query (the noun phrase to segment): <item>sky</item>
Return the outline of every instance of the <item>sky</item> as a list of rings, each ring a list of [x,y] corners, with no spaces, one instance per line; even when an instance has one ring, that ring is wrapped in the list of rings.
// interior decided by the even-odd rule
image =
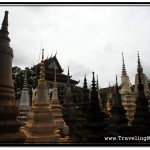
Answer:
[[[149,63],[150,57],[150,6],[76,6],[37,6],[39,5],[31,6],[0,6],[0,23],[3,19],[5,10],[9,11],[8,20],[9,24],[8,28],[9,32],[9,36],[11,40],[10,45],[13,49],[14,55],[12,66],[17,66],[23,69],[26,67],[31,67],[41,61],[41,49],[45,49],[45,58],[55,55],[57,50],[57,57],[59,62],[64,70],[64,74],[67,74],[68,65],[73,79],[80,80],[79,86],[83,86],[83,80],[86,73],[88,85],[90,85],[92,80],[92,72],[95,71],[95,78],[98,74],[100,88],[108,87],[109,83],[112,87],[115,83],[115,76],[118,75],[118,84],[121,84],[122,62],[122,52],[124,53],[124,57],[126,69],[132,85],[134,84],[135,76],[137,72],[137,51],[139,51],[141,63],[144,72],[149,79],[150,77],[150,67]]]

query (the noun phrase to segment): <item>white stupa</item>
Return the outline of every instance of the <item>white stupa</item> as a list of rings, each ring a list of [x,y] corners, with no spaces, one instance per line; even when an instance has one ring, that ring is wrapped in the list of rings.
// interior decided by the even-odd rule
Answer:
[[[59,130],[57,130],[55,121],[53,119],[54,117],[52,111],[49,106],[48,100],[47,85],[45,79],[44,59],[44,48],[42,51],[42,59],[41,64],[40,79],[38,80],[37,93],[35,101],[33,104],[29,113],[29,117],[24,128],[22,130],[25,134],[27,136],[26,143],[59,143],[60,141],[60,135],[56,132]]]

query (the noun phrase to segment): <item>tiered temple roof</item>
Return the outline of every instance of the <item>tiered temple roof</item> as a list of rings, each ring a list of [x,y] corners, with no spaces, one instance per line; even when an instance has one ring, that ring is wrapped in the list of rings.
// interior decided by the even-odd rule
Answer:
[[[66,75],[62,72],[64,71],[61,66],[60,63],[59,63],[57,58],[55,54],[54,56],[46,59],[45,62],[45,77],[46,81],[49,86],[53,86],[54,82],[55,70],[56,67],[57,77],[57,83],[58,87],[60,85],[65,85],[67,81],[67,75]],[[38,65],[34,65],[32,69],[38,73],[39,75],[40,69],[40,64],[36,64]],[[71,85],[75,85],[79,83],[80,82],[72,79],[70,79],[70,83]]]

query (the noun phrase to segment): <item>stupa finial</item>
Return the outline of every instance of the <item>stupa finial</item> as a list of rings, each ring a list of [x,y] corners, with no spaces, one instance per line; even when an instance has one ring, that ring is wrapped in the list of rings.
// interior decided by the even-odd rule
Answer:
[[[3,44],[8,45],[9,45],[10,39],[8,36],[9,32],[8,31],[8,11],[5,11],[4,20],[3,18],[2,26],[0,30],[0,42],[2,39]]]
[[[141,66],[139,54],[139,50],[138,52],[138,90],[139,92],[144,91],[144,88],[142,83],[141,72]]]
[[[45,72],[44,59],[44,49],[42,49],[42,57],[40,71],[40,79],[45,79]]]
[[[122,59],[123,63],[122,68],[122,75],[125,76],[127,75],[125,65],[124,60],[124,56],[122,51]]]
[[[117,78],[117,74],[116,76],[116,93],[119,93],[118,83]]]
[[[86,73],[85,76],[83,86],[84,89],[87,89],[87,84]]]

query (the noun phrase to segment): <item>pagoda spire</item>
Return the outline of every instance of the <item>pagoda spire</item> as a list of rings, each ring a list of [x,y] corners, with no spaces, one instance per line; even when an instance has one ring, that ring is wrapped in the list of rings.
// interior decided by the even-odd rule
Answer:
[[[45,73],[44,60],[44,49],[42,49],[42,57],[40,71],[40,78],[41,80],[45,80]]]
[[[138,92],[144,92],[144,87],[142,82],[141,73],[141,65],[140,61],[139,52],[138,53],[138,83],[139,81],[138,88]]]
[[[44,49],[42,49],[42,57],[40,69],[40,78],[38,81],[37,89],[37,93],[35,101],[31,108],[31,109],[28,115],[29,116],[26,122],[26,124],[22,130],[25,133],[26,137],[27,137],[25,142],[30,143],[41,143],[60,142],[60,136],[57,131],[56,123],[54,119],[53,111],[52,110],[50,106],[49,108],[48,97],[48,90],[45,78],[45,74],[44,57]]]
[[[122,51],[122,59],[123,63],[122,68],[122,76],[127,76],[125,65],[124,60],[124,56]]]
[[[120,135],[128,135],[129,129],[127,125],[128,121],[125,115],[126,113],[126,111],[122,105],[121,98],[121,94],[119,92],[117,77],[117,74],[116,76],[116,91],[113,97],[114,101],[113,105],[110,111],[111,116],[109,121],[110,123],[109,127],[107,128],[108,130],[111,134],[116,136],[117,134],[117,136]]]
[[[81,134],[82,132],[82,137],[80,141],[80,142],[95,143],[99,143],[104,141],[104,136],[108,136],[108,134],[106,130],[105,131],[107,124],[104,120],[106,116],[102,111],[99,106],[98,95],[97,88],[96,90],[96,85],[95,81],[94,72],[92,72],[93,76],[92,79],[92,83],[91,94],[90,101],[87,107],[87,109],[85,115],[85,121],[82,127]]]
[[[56,127],[60,130],[62,131],[61,135],[65,135],[65,136],[67,135],[68,137],[69,133],[69,128],[66,124],[63,118],[61,107],[60,102],[58,96],[58,91],[56,77],[56,67],[55,69],[55,73],[54,82],[52,96],[50,103],[50,106],[52,109],[54,117],[54,121],[56,122]]]
[[[70,77],[69,66],[68,67],[68,77]]]
[[[68,65],[68,69],[67,78],[67,83],[70,83],[70,76],[69,67]]]
[[[116,92],[118,95],[119,91],[118,83],[117,74],[116,76]]]
[[[118,82],[117,79],[117,74],[116,77],[116,96],[114,100],[114,104],[113,105],[123,106],[122,105],[121,100],[121,96],[119,92]]]
[[[8,31],[8,11],[5,11],[5,14],[4,19],[2,23],[2,26],[0,32],[0,42],[4,42],[2,43],[9,46],[10,38],[8,36],[9,32]]]
[[[22,123],[24,126],[24,120],[25,122],[28,117],[27,115],[30,110],[30,102],[29,91],[27,79],[27,71],[25,68],[25,76],[23,84],[23,88],[21,92],[21,95],[19,105],[19,110],[20,114],[19,114],[18,118]]]
[[[19,114],[18,107],[13,104],[15,97],[14,93],[15,94],[13,82],[12,77],[12,68],[13,50],[9,44],[10,40],[8,36],[9,32],[8,31],[8,11],[5,11],[5,15],[4,18],[0,32],[0,77],[0,143],[24,143],[25,139],[25,135],[21,132],[20,131],[21,122],[20,121],[16,119]]]
[[[93,73],[92,86],[91,90],[92,88],[91,93],[91,103],[94,103],[93,107],[94,105],[99,107],[98,97],[98,93],[96,89],[96,85],[95,80],[94,72],[92,72]]]
[[[86,73],[84,79],[83,89],[87,89],[87,84]]]
[[[140,135],[145,136],[150,134],[150,122],[149,117],[150,119],[150,114],[148,106],[148,100],[145,95],[144,91],[144,87],[142,81],[141,72],[142,70],[140,62],[139,53],[138,51],[138,70],[137,68],[138,72],[138,95],[136,99],[136,107],[134,117],[134,119],[132,123],[132,131],[134,135]]]
[[[95,78],[94,73],[95,72],[91,72],[93,73],[92,85],[92,89],[95,90],[96,90]]]

